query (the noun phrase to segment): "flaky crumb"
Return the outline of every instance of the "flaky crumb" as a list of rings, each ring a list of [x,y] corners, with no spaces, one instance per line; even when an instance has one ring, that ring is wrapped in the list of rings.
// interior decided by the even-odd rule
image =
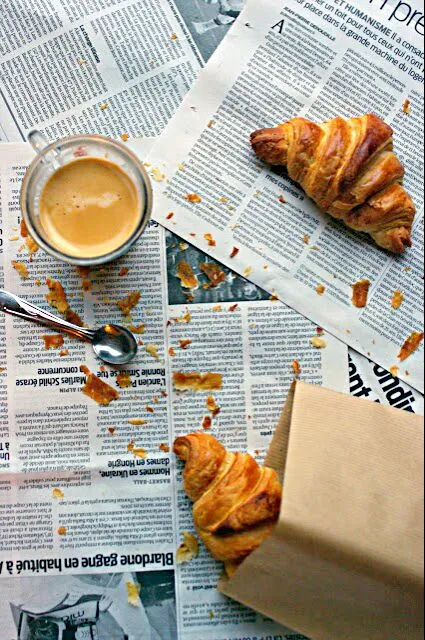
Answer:
[[[149,405],[145,407],[145,409],[147,412],[152,414],[155,413],[155,409]]]
[[[118,277],[125,277],[129,272],[129,268],[121,268],[118,275],[120,276]]]
[[[45,350],[56,349],[62,347],[64,343],[64,339],[62,335],[57,334],[55,335],[46,335],[42,336],[43,341],[44,339]]]
[[[174,216],[175,215],[174,212],[170,212],[166,217],[167,220],[171,220]]]
[[[170,39],[174,41],[178,40],[178,35],[174,33],[170,36],[172,38]]]
[[[280,301],[280,298],[278,294],[276,293],[272,293],[272,294],[269,298],[269,300],[273,302]]]
[[[294,360],[292,364],[292,366],[295,376],[299,376],[301,372],[301,366],[298,360]]]
[[[108,431],[110,435],[114,435],[116,432],[116,428],[114,427],[110,427],[109,426]]]
[[[253,270],[253,268],[249,266],[248,267],[247,266],[243,272],[243,277],[248,278],[252,274]]]
[[[127,142],[128,141],[130,137],[128,133],[125,132],[121,134],[121,138],[123,142]]]
[[[223,309],[222,305],[215,305],[212,309],[212,311],[216,312],[220,312],[224,310]]]
[[[141,335],[145,333],[145,325],[137,325],[139,326],[130,325],[128,328],[132,333],[137,335]]]
[[[82,288],[83,291],[87,292],[92,290],[92,282],[88,279],[84,279],[81,284]]]
[[[165,453],[169,453],[170,451],[170,447],[166,444],[163,443],[159,445],[159,450]]]
[[[173,322],[177,323],[178,324],[186,324],[191,323],[192,319],[192,317],[190,313],[188,311],[181,316],[172,318]]]
[[[58,535],[62,536],[66,536],[67,534],[67,528],[63,526],[60,526],[57,531]]]
[[[109,385],[89,371],[87,367],[83,366],[79,368],[87,377],[86,384],[82,387],[82,392],[93,400],[99,405],[106,406],[120,397],[119,393]]]
[[[90,275],[90,267],[88,266],[77,266],[76,268],[78,276],[83,279],[85,279],[89,277]]]
[[[27,267],[24,263],[16,261],[12,261],[12,265],[13,267],[17,272],[22,280],[27,280],[29,277],[29,272]]]
[[[101,111],[104,111],[109,108],[109,107],[108,103],[105,102],[101,104],[99,108],[100,108]]]
[[[22,238],[25,238],[29,236],[29,232],[26,224],[24,220],[22,219],[20,223],[20,234]]]
[[[203,374],[195,372],[189,373],[175,372],[173,375],[173,383],[176,390],[183,391],[191,390],[194,391],[210,391],[221,390],[223,385],[223,379],[221,374],[208,372],[208,373]]]
[[[28,235],[25,240],[29,255],[31,257],[38,252],[39,248],[39,246],[35,241],[30,235]]]
[[[398,357],[402,362],[408,358],[417,350],[424,339],[424,332],[418,332],[414,331],[406,340],[402,347],[398,356]]]
[[[126,582],[127,592],[127,597],[128,603],[132,606],[137,608],[141,606],[140,596],[141,586],[132,582]]]
[[[364,279],[359,281],[352,285],[353,293],[352,298],[352,302],[355,307],[360,308],[364,308],[367,306],[369,290],[371,285],[371,283],[368,279]]]
[[[69,307],[66,294],[62,285],[59,281],[58,281],[49,278],[45,281],[49,289],[49,293],[45,296],[48,303],[60,313],[65,314]]]
[[[239,305],[240,304],[236,303],[234,304],[229,307],[229,311],[231,312],[235,312],[239,307]]]
[[[177,266],[177,270],[176,274],[178,279],[180,279],[182,287],[188,289],[196,289],[199,285],[198,279],[194,273],[192,268],[189,263],[184,261],[180,261]]]
[[[391,374],[395,377],[398,377],[399,371],[399,367],[395,365],[394,364],[389,370]]]
[[[285,204],[286,202],[286,200],[282,194],[279,198],[279,202],[282,204]]]
[[[202,202],[202,198],[200,195],[193,193],[189,193],[191,194],[186,194],[184,197],[185,200],[191,203],[196,203],[194,204],[200,203]]]
[[[147,421],[143,419],[138,418],[128,419],[128,424],[132,425],[133,426],[142,426],[148,423],[147,422]]]
[[[403,107],[403,111],[406,115],[410,115],[411,111],[411,103],[409,99],[406,99],[404,102]]]
[[[179,547],[177,551],[176,558],[176,562],[178,565],[190,562],[190,561],[199,556],[199,543],[196,537],[192,534],[188,532],[183,532],[183,542]]]
[[[57,488],[54,488],[52,492],[52,497],[55,499],[63,500],[65,497],[64,493],[61,489]]]
[[[142,459],[146,459],[148,455],[147,451],[145,449],[138,447],[134,447],[132,452],[134,456]]]
[[[318,349],[322,349],[327,347],[327,342],[323,339],[318,337],[315,337],[311,338],[310,342],[312,346]]]
[[[70,355],[70,353],[68,349],[64,349],[60,351],[59,354],[60,357],[66,357]]]
[[[120,372],[117,377],[117,382],[118,386],[122,389],[128,388],[132,386],[131,376],[126,372]]]
[[[324,295],[326,288],[323,284],[320,284],[316,286],[316,291],[318,294],[319,295]]]
[[[207,241],[209,246],[211,247],[215,247],[216,245],[216,241],[212,235],[211,233],[207,233],[203,236],[206,241]]]
[[[131,312],[134,307],[139,303],[142,294],[138,291],[134,291],[136,292],[131,292],[124,298],[116,303],[119,308],[124,316],[128,316]]]
[[[212,287],[215,287],[226,280],[226,274],[218,264],[211,262],[201,262],[200,267],[201,271],[206,275],[210,282]]]
[[[150,356],[156,360],[159,360],[159,356],[158,352],[159,346],[155,344],[150,344],[146,345],[146,351]]]
[[[211,416],[204,416],[201,426],[203,430],[210,430],[212,427],[212,420]]]
[[[157,167],[153,167],[150,171],[151,177],[152,177],[154,181],[159,183],[165,181],[166,179],[166,175]]]
[[[238,247],[233,247],[232,251],[231,252],[229,257],[231,258],[235,258],[238,254],[240,250]]]
[[[392,308],[396,310],[398,310],[401,306],[405,300],[404,296],[401,290],[396,290],[393,295],[391,303]]]
[[[179,344],[181,349],[185,350],[192,344],[192,340],[188,339],[179,339]]]
[[[216,399],[212,396],[208,396],[208,397],[206,401],[206,406],[208,410],[212,413],[213,417],[217,416],[221,411],[221,409],[217,403]]]
[[[215,126],[216,122],[215,120],[210,120],[207,125],[208,128],[213,128]]]
[[[176,352],[174,348],[172,347],[171,346],[168,350],[168,353],[170,357],[174,357],[176,356]]]

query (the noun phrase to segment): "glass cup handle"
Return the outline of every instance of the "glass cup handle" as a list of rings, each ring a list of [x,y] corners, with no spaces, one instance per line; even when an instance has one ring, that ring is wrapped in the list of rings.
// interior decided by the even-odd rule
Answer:
[[[44,154],[45,149],[49,146],[49,142],[46,138],[40,131],[36,130],[32,130],[28,135],[28,141],[31,145],[38,155],[42,156],[41,161],[44,162],[51,163],[56,171],[60,167],[62,163],[60,157],[60,153],[58,149],[52,149],[48,154]]]

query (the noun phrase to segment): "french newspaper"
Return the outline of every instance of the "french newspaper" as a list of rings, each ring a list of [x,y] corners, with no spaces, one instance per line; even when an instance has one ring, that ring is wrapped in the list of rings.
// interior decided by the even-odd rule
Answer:
[[[61,312],[73,311],[88,327],[113,322],[129,325],[139,343],[139,354],[129,368],[112,368],[97,361],[89,345],[9,316],[0,317],[0,576],[2,640],[32,640],[36,638],[165,639],[295,638],[299,636],[222,597],[215,589],[223,568],[204,550],[187,565],[176,565],[176,553],[185,531],[194,533],[190,501],[182,494],[181,469],[171,452],[174,437],[205,428],[233,450],[250,451],[260,462],[264,457],[288,389],[295,375],[313,383],[348,392],[347,346],[325,333],[326,348],[316,349],[309,340],[318,334],[316,325],[262,291],[152,222],[141,241],[127,256],[110,266],[82,271],[54,261],[21,235],[19,200],[20,180],[33,153],[28,144],[7,144],[1,156],[1,287],[46,309],[66,300]],[[222,376],[223,388],[213,393],[214,412],[208,393],[177,392],[171,381],[173,373],[214,372]],[[91,371],[113,395],[109,404],[102,404],[89,392]],[[141,294],[129,317],[119,304],[131,294]],[[55,282],[63,286],[63,296],[50,297]]]
[[[423,393],[423,345],[403,363],[397,355],[412,332],[423,333],[423,250],[424,158],[421,152],[424,140],[424,47],[424,14],[418,3],[381,0],[362,0],[354,3],[344,0],[249,0],[235,27],[207,65],[149,157],[152,163],[166,162],[168,183],[164,183],[155,211],[155,219],[204,250],[282,300],[385,369],[396,370],[399,378]],[[272,170],[257,159],[250,146],[250,132],[302,115],[319,123],[337,116],[357,116],[374,111],[394,128],[394,145],[406,169],[405,186],[418,206],[411,247],[402,255],[391,255],[376,246],[368,236],[353,231],[318,210],[285,172]],[[352,285],[365,278],[371,282],[368,305],[360,310],[352,305]],[[391,304],[396,295],[403,299],[401,306]],[[211,235],[216,243],[211,250]]]
[[[53,282],[62,284],[68,309],[90,327],[114,321],[131,327],[139,343],[139,353],[132,366],[122,370],[105,366],[94,358],[89,346],[64,336],[64,344],[53,331],[0,316],[0,582],[2,640],[125,640],[298,640],[304,637],[222,597],[215,589],[223,568],[201,546],[198,558],[179,566],[175,555],[186,531],[194,534],[190,503],[182,492],[181,467],[171,452],[174,437],[204,428],[234,450],[248,451],[261,462],[265,455],[287,391],[296,373],[304,380],[416,413],[424,413],[422,396],[369,357],[350,350],[327,330],[321,336],[326,348],[316,349],[310,340],[322,332],[316,323],[281,303],[270,286],[257,287],[250,273],[240,276],[237,264],[219,265],[219,251],[199,244],[192,228],[185,238],[177,215],[167,221],[168,232],[154,220],[138,245],[120,262],[86,273],[53,261],[21,236],[19,201],[20,183],[34,152],[25,144],[3,145],[0,157],[0,286],[46,309]],[[91,0],[85,3],[36,0],[30,4],[9,0],[0,14],[0,140],[19,141],[35,126],[51,139],[79,132],[152,137],[160,133],[214,49],[242,11],[241,2]],[[215,412],[207,393],[177,392],[172,385],[173,372],[219,372],[224,388],[213,393]],[[106,406],[85,394],[91,372],[118,396]],[[182,153],[175,164],[148,159],[153,178],[175,166],[182,175]],[[140,292],[140,299],[127,318],[118,304]],[[129,144],[144,159],[151,145],[146,139]],[[228,82],[224,64],[218,82]],[[195,102],[190,112],[205,117]],[[245,19],[242,35],[254,27]],[[237,33],[238,25],[229,34],[229,44]]]

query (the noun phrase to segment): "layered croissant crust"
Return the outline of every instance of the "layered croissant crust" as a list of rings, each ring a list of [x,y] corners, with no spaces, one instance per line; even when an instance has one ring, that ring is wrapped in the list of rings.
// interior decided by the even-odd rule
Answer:
[[[411,246],[411,231],[416,209],[411,198],[400,184],[404,176],[404,168],[393,151],[393,130],[375,114],[368,114],[361,117],[348,119],[336,118],[322,124],[316,124],[304,118],[295,118],[275,128],[258,130],[251,135],[252,146],[256,154],[269,164],[286,166],[290,177],[301,185],[307,194],[322,210],[339,219],[355,230],[369,233],[378,245],[391,252],[400,253]]]
[[[282,496],[282,486],[275,471],[259,465],[249,454],[231,453],[211,435],[202,433],[195,433],[179,438],[174,442],[174,451],[178,457],[187,463],[183,474],[185,492],[194,502],[193,515],[196,528],[206,546],[217,560],[225,562],[229,573],[252,552],[271,534],[279,516]]]

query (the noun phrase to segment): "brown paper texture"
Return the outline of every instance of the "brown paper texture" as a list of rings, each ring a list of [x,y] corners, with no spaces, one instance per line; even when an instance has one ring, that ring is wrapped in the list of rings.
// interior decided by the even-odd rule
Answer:
[[[424,508],[423,489],[423,419],[412,414],[299,382],[292,387],[268,455],[267,464],[277,470],[284,479],[283,503],[279,522],[272,537],[247,559],[231,580],[222,581],[219,588],[223,593],[312,638],[327,640],[423,639],[423,633]]]

